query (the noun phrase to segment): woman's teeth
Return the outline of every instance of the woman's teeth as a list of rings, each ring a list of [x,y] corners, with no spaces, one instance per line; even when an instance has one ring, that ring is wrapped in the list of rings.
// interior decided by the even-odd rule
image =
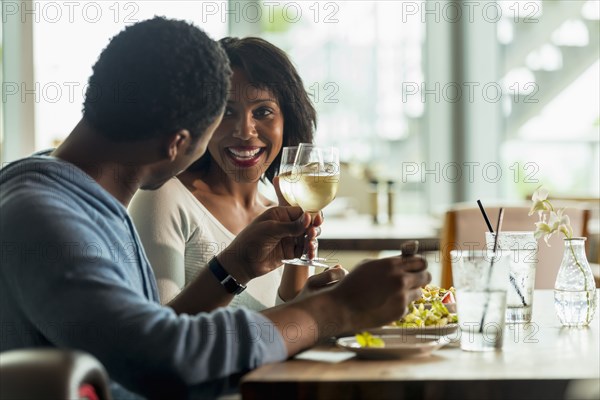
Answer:
[[[246,159],[252,158],[256,156],[256,155],[263,149],[259,148],[248,150],[244,150],[229,148],[228,151],[233,155],[236,157]]]

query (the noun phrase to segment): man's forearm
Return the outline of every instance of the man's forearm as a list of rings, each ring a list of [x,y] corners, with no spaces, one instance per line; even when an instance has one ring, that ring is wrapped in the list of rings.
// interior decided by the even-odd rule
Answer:
[[[340,333],[349,331],[351,327],[350,316],[344,307],[337,303],[331,293],[327,290],[301,300],[291,302],[281,306],[263,311],[264,315],[272,321],[283,337],[289,357],[304,349],[312,346],[320,340]]]
[[[184,288],[181,293],[166,305],[170,307],[178,314],[185,313],[192,315],[202,312],[209,312],[219,307],[227,306],[232,300],[234,295],[227,292],[206,266],[201,271],[197,278]]]

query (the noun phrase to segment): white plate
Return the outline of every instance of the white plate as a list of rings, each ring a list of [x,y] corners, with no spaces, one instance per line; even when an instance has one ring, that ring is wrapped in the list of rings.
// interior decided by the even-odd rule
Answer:
[[[459,323],[446,324],[448,325],[438,326],[414,327],[401,327],[393,325],[388,325],[377,328],[372,328],[367,330],[370,334],[385,335],[391,334],[394,335],[425,335],[440,336],[449,335],[455,332],[459,327]]]
[[[385,347],[381,348],[373,347],[361,347],[357,342],[355,337],[346,337],[338,339],[336,343],[339,347],[356,353],[357,357],[369,359],[386,359],[416,357],[428,356],[434,351],[449,343],[449,340],[445,337],[435,337],[424,335],[381,335],[380,338],[385,342]]]

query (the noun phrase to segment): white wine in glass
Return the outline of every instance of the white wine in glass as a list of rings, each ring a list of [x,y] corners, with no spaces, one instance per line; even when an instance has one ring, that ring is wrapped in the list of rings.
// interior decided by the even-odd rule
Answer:
[[[323,164],[323,171],[318,170],[319,166],[315,163],[300,173],[299,178],[293,185],[293,189],[294,197],[299,206],[309,213],[316,213],[320,211],[332,201],[336,196],[339,180],[339,173],[336,166],[330,163]]]
[[[293,196],[297,203],[305,212],[309,212],[313,217],[331,202],[336,196],[340,176],[339,161],[339,153],[336,147],[320,147],[309,144],[301,143],[298,148],[293,170],[299,175],[290,180]],[[327,264],[322,263],[323,259],[318,259],[316,253],[314,258],[309,258],[305,249],[304,253],[297,265],[307,265],[328,268]],[[314,242],[318,250],[318,243],[316,238]]]

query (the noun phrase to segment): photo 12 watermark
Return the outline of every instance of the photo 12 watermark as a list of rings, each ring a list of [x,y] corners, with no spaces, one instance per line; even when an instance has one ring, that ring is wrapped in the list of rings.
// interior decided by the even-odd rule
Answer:
[[[132,24],[140,21],[139,17],[140,3],[132,1],[18,1],[1,1],[3,24],[15,19],[23,23],[30,22],[37,23],[44,22],[52,24],[85,22],[93,24],[106,22]]]
[[[204,23],[217,21],[223,23],[274,23],[278,21],[283,21],[290,24],[295,24],[304,21],[315,23],[335,24],[339,22],[339,14],[341,3],[330,1],[325,2],[320,1],[210,1],[202,1],[201,21]]]
[[[454,183],[462,182],[473,183],[479,181],[489,183],[497,183],[504,177],[510,177],[514,183],[527,183],[534,184],[539,182],[536,176],[540,170],[539,164],[532,162],[515,162],[506,168],[497,162],[484,162],[466,161],[461,163],[455,162],[442,163],[436,162],[402,162],[397,170],[399,173],[395,180],[403,183],[414,182],[424,183],[429,182],[441,183],[439,182]]]
[[[415,19],[423,23],[432,22],[438,23],[442,22],[453,23],[465,22],[472,23],[481,21],[494,24],[498,22],[503,18],[510,18],[516,23],[522,23],[531,24],[539,22],[538,16],[540,16],[542,10],[540,1],[512,1],[511,0],[498,2],[494,1],[403,1],[400,19],[403,24]]]
[[[125,82],[107,87],[102,87],[98,85],[73,81],[51,82],[43,82],[37,81],[32,83],[22,82],[14,82],[6,81],[2,83],[2,102],[17,101],[23,103],[32,101],[37,104],[42,103],[57,103],[61,102],[74,103],[82,103],[84,98],[91,102],[99,101],[104,96],[108,96],[111,102],[118,104],[131,103],[135,103],[139,101],[140,92],[139,90],[140,84],[137,82]]]
[[[481,101],[488,103],[497,103],[504,97],[508,95],[512,97],[512,102],[517,103],[521,102],[527,104],[537,103],[540,101],[535,97],[539,90],[539,85],[535,82],[524,82],[526,83],[515,82],[506,87],[497,82],[413,82],[405,81],[401,85],[403,103],[414,101],[417,97],[422,103],[433,102],[438,103],[442,102],[451,103],[465,102],[470,103],[474,103]]]

